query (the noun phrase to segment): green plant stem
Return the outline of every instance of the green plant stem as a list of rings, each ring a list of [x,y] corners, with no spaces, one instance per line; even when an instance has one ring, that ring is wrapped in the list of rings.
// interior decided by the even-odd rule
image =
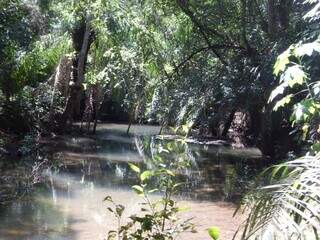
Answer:
[[[167,183],[165,194],[165,200],[164,211],[163,209],[164,213],[164,214],[162,222],[162,231],[164,231],[165,227],[166,216],[165,215],[167,211],[168,203],[168,198],[170,201],[171,197],[171,188],[168,187],[169,183]]]
[[[156,213],[156,212],[149,198],[147,197],[149,196],[145,196],[144,198],[145,200],[148,204],[151,210],[153,215],[157,214]],[[157,225],[157,227],[159,229],[157,229],[160,233],[160,230]]]

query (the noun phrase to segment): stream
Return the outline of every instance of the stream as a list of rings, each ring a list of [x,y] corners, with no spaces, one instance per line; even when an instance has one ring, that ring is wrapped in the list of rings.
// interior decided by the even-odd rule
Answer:
[[[102,200],[109,194],[115,201],[126,206],[125,214],[128,216],[135,213],[139,207],[140,198],[131,190],[131,186],[137,183],[137,179],[128,166],[129,162],[148,166],[155,151],[170,141],[157,139],[156,135],[159,131],[159,127],[138,125],[132,126],[130,136],[126,135],[126,125],[116,124],[99,124],[96,136],[80,137],[63,136],[48,140],[46,147],[51,153],[46,156],[49,160],[56,163],[54,167],[43,171],[44,183],[37,186],[31,197],[17,200],[8,206],[0,208],[0,240],[101,240],[105,238],[108,231],[115,228],[115,221],[107,210],[107,204]],[[183,217],[194,217],[193,221],[197,227],[198,233],[193,234],[189,233],[182,235],[180,239],[209,239],[205,230],[211,226],[216,226],[221,230],[221,240],[230,240],[241,222],[241,217],[233,215],[236,205],[255,173],[255,169],[261,163],[261,153],[256,148],[240,149],[234,149],[230,147],[193,144],[185,144],[181,147],[173,148],[172,157],[184,157],[191,163],[191,167],[184,170],[178,177],[186,184],[175,197],[180,206],[189,208],[188,212],[182,213]]]

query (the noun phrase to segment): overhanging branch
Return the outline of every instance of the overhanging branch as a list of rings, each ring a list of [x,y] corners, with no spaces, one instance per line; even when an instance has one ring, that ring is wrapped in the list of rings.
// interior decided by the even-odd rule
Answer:
[[[203,47],[197,50],[191,54],[185,59],[181,62],[174,68],[174,72],[176,72],[188,62],[198,54],[204,51],[209,50],[216,49],[214,50],[221,49],[230,49],[243,50],[243,48],[241,47],[236,46],[232,45],[228,45],[214,44],[215,45],[206,46],[208,47]]]
[[[220,54],[216,49],[212,47],[210,40],[204,28],[187,6],[186,4],[186,0],[176,0],[178,5],[181,9],[190,19],[193,23],[198,29],[200,33],[203,37],[207,44],[209,49],[218,57],[223,64],[228,65],[228,63],[224,60]],[[211,32],[222,40],[226,40],[224,35],[213,29],[211,29]]]

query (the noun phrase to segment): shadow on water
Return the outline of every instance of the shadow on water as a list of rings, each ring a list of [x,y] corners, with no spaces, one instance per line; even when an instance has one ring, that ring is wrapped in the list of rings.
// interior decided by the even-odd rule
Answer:
[[[126,125],[108,124],[103,124],[99,126],[97,135],[89,137],[69,137],[63,136],[48,140],[46,144],[46,152],[51,153],[45,156],[57,164],[53,169],[45,171],[44,175],[47,181],[40,185],[31,200],[17,201],[10,206],[0,210],[0,239],[6,240],[21,239],[53,239],[57,240],[76,239],[103,239],[107,231],[114,223],[107,213],[102,199],[107,195],[113,196],[114,200],[127,206],[127,215],[133,214],[138,207],[139,199],[132,193],[130,186],[138,182],[135,176],[129,168],[128,162],[134,162],[146,168],[152,168],[154,155],[165,146],[169,146],[171,150],[167,157],[173,161],[183,158],[190,162],[191,166],[180,172],[179,177],[185,184],[176,198],[195,209],[191,212],[200,218],[208,219],[208,224],[212,224],[212,221],[221,221],[217,216],[207,217],[207,211],[211,211],[231,217],[233,211],[232,202],[236,202],[244,191],[259,165],[260,153],[255,149],[236,150],[228,147],[217,147],[193,144],[180,144],[173,140],[167,141],[157,139],[154,135],[158,133],[159,127],[150,126],[133,126],[131,136],[126,135]],[[237,222],[231,221],[225,221],[229,232],[234,232]],[[207,225],[202,222],[202,227]],[[206,212],[202,212],[205,207]]]

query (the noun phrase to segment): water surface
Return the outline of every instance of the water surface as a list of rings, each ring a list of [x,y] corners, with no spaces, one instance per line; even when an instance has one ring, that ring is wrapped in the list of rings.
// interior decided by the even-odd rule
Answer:
[[[9,206],[3,207],[0,211],[0,240],[84,240],[103,239],[108,231],[115,227],[114,220],[106,210],[107,206],[102,200],[108,195],[112,196],[115,201],[126,205],[126,215],[128,216],[136,212],[139,207],[140,199],[132,192],[130,186],[136,183],[137,179],[128,166],[128,162],[133,162],[147,167],[152,165],[152,157],[159,148],[169,142],[160,140],[155,137],[160,128],[152,126],[133,126],[130,137],[126,135],[126,126],[117,124],[100,124],[96,136],[82,137],[58,137],[47,142],[48,157],[50,161],[56,162],[56,167],[44,171],[43,175],[47,181],[43,184],[39,184],[32,198],[16,201]],[[182,157],[189,160],[192,166],[181,172],[179,178],[186,184],[175,198],[180,201],[180,205],[188,207],[192,210],[183,214],[183,217],[195,217],[194,221],[200,233],[181,236],[181,239],[209,239],[206,235],[206,228],[213,225],[220,227],[222,234],[222,239],[231,239],[241,219],[232,217],[235,207],[234,203],[239,199],[260,160],[260,152],[256,149],[249,149],[239,150],[228,147],[219,147],[191,144],[176,148],[170,153],[172,158]]]

